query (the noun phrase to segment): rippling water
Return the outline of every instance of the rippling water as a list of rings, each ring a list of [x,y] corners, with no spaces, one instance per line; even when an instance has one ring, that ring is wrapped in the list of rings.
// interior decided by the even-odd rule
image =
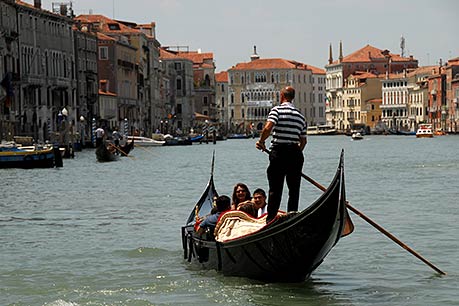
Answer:
[[[234,184],[240,181],[247,183],[252,191],[258,187],[267,188],[266,174],[267,156],[254,148],[254,140],[229,140],[216,143],[180,147],[136,148],[132,153],[134,158],[124,158],[114,163],[96,163],[94,151],[79,152],[74,160],[64,160],[64,167],[59,169],[0,169],[0,305],[280,305],[432,305],[459,305],[459,219],[458,215],[459,137],[447,136],[426,139],[398,136],[368,136],[362,141],[354,141],[344,136],[310,137],[305,153],[303,172],[325,185],[330,182],[337,167],[340,150],[344,147],[347,196],[351,204],[384,227],[442,270],[448,272],[448,276],[439,276],[423,263],[391,241],[361,219],[351,213],[357,230],[350,236],[342,239],[308,281],[297,284],[266,284],[242,278],[224,277],[214,271],[201,271],[198,266],[184,262],[181,246],[180,229],[204,189],[209,177],[212,151],[216,151],[215,182],[220,194],[230,194]],[[304,180],[301,197],[302,209],[318,197],[320,191]]]

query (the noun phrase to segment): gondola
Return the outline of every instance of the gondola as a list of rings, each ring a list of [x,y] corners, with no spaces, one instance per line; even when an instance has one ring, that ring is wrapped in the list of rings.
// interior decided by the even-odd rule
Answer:
[[[129,142],[126,142],[125,145],[120,146],[121,156],[127,156],[130,152],[130,151],[134,149],[134,138],[132,138],[133,139]]]
[[[256,232],[237,238],[222,242],[213,240],[213,235],[197,236],[194,231],[195,213],[203,216],[211,212],[213,199],[218,195],[214,185],[213,170],[206,188],[196,206],[192,211],[182,229],[182,243],[185,257],[189,262],[196,261],[204,268],[217,270],[227,276],[235,276],[246,277],[267,282],[300,282],[306,280],[310,275],[323,261],[326,256],[345,233],[345,224],[350,221],[346,206],[344,178],[344,154],[342,153],[337,171],[327,190],[311,205],[301,212],[291,213],[280,216]],[[221,221],[228,212],[220,216]]]
[[[104,141],[103,143],[97,147],[96,150],[96,155],[97,161],[102,162],[109,162],[118,160],[118,157],[108,149]]]

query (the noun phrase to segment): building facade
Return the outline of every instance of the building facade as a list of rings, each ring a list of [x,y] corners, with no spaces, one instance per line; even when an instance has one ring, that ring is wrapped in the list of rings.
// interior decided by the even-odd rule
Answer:
[[[193,112],[207,116],[211,118],[211,120],[215,121],[217,109],[216,107],[215,92],[215,66],[213,53],[209,52],[204,53],[199,50],[197,51],[178,51],[176,55],[191,60],[193,64],[194,92],[194,103],[192,107]]]
[[[373,73],[357,71],[347,77],[343,91],[343,120],[337,124],[343,127],[343,129],[347,131],[355,129],[360,129],[367,126],[373,130],[380,119],[378,115],[379,105],[376,100],[381,98],[381,79]]]
[[[402,57],[399,55],[390,53],[388,50],[382,50],[368,45],[344,57],[342,49],[342,44],[340,41],[340,47],[338,60],[333,60],[331,45],[329,52],[329,61],[326,67],[326,96],[327,101],[326,116],[327,124],[333,125],[338,131],[343,131],[347,128],[344,124],[345,120],[343,95],[346,81],[349,75],[357,71],[368,72],[377,75],[383,75],[397,72],[401,72],[405,69],[418,67],[418,61],[412,57]]]
[[[62,138],[63,134],[73,133],[77,119],[77,105],[75,59],[73,23],[71,17],[53,13],[41,9],[41,1],[34,1],[34,6],[17,0],[18,5],[17,9],[19,38],[20,67],[18,92],[19,106],[18,110],[21,121],[20,134],[32,135],[33,139],[40,140],[50,139],[53,141],[68,142]]]
[[[75,68],[77,79],[76,127],[81,136],[82,142],[86,143],[90,141],[91,129],[91,121],[95,114],[99,114],[98,101],[98,70],[97,66],[98,60],[98,49],[97,34],[89,31],[88,27],[74,26]]]
[[[174,133],[177,131],[184,133],[189,133],[194,124],[194,111],[193,107],[194,95],[194,88],[193,63],[192,61],[166,49],[160,49],[160,57],[162,64],[162,70],[163,81],[162,88],[164,88],[163,94],[164,108],[161,112],[161,124],[157,128],[163,133]]]
[[[314,123],[314,118],[307,115],[312,112],[313,107],[312,98],[314,94],[313,87],[313,76],[312,69],[305,64],[293,61],[278,58],[270,59],[260,59],[255,52],[251,57],[251,62],[239,63],[228,70],[228,103],[227,114],[229,131],[233,133],[249,133],[253,130],[260,131],[263,127],[264,123],[271,108],[280,103],[280,92],[284,86],[294,86],[296,93],[294,101],[296,106],[305,117],[308,123]]]
[[[459,118],[459,90],[458,86],[459,74],[459,57],[448,60],[445,73],[446,73],[446,107],[447,107],[446,111],[447,131],[457,133],[457,125]]]
[[[0,71],[1,84],[0,91],[0,139],[12,140],[16,131],[20,131],[20,102],[17,96],[19,82],[19,42],[18,38],[19,34],[17,20],[17,6],[13,0],[6,0],[0,2]]]
[[[225,136],[229,130],[228,110],[228,92],[229,88],[228,83],[228,72],[223,71],[216,74],[216,96],[217,112],[216,119],[218,123],[219,121],[220,127],[220,132]]]

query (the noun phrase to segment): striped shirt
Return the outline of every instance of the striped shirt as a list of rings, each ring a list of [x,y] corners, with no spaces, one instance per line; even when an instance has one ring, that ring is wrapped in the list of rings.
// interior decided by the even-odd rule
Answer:
[[[273,107],[270,112],[267,120],[274,123],[274,126],[272,136],[272,145],[281,144],[299,144],[300,137],[306,137],[306,131],[307,125],[304,116],[296,109],[292,103],[288,102],[284,102],[281,105]]]

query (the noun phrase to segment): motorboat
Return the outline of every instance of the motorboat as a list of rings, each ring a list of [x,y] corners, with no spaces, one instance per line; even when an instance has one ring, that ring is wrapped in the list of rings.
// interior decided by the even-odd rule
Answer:
[[[133,139],[134,141],[135,146],[163,146],[165,142],[164,140],[155,140],[150,138],[139,136],[127,136],[127,142],[131,142]]]
[[[434,135],[432,127],[432,124],[420,124],[416,133],[416,137],[419,138],[432,138]]]

